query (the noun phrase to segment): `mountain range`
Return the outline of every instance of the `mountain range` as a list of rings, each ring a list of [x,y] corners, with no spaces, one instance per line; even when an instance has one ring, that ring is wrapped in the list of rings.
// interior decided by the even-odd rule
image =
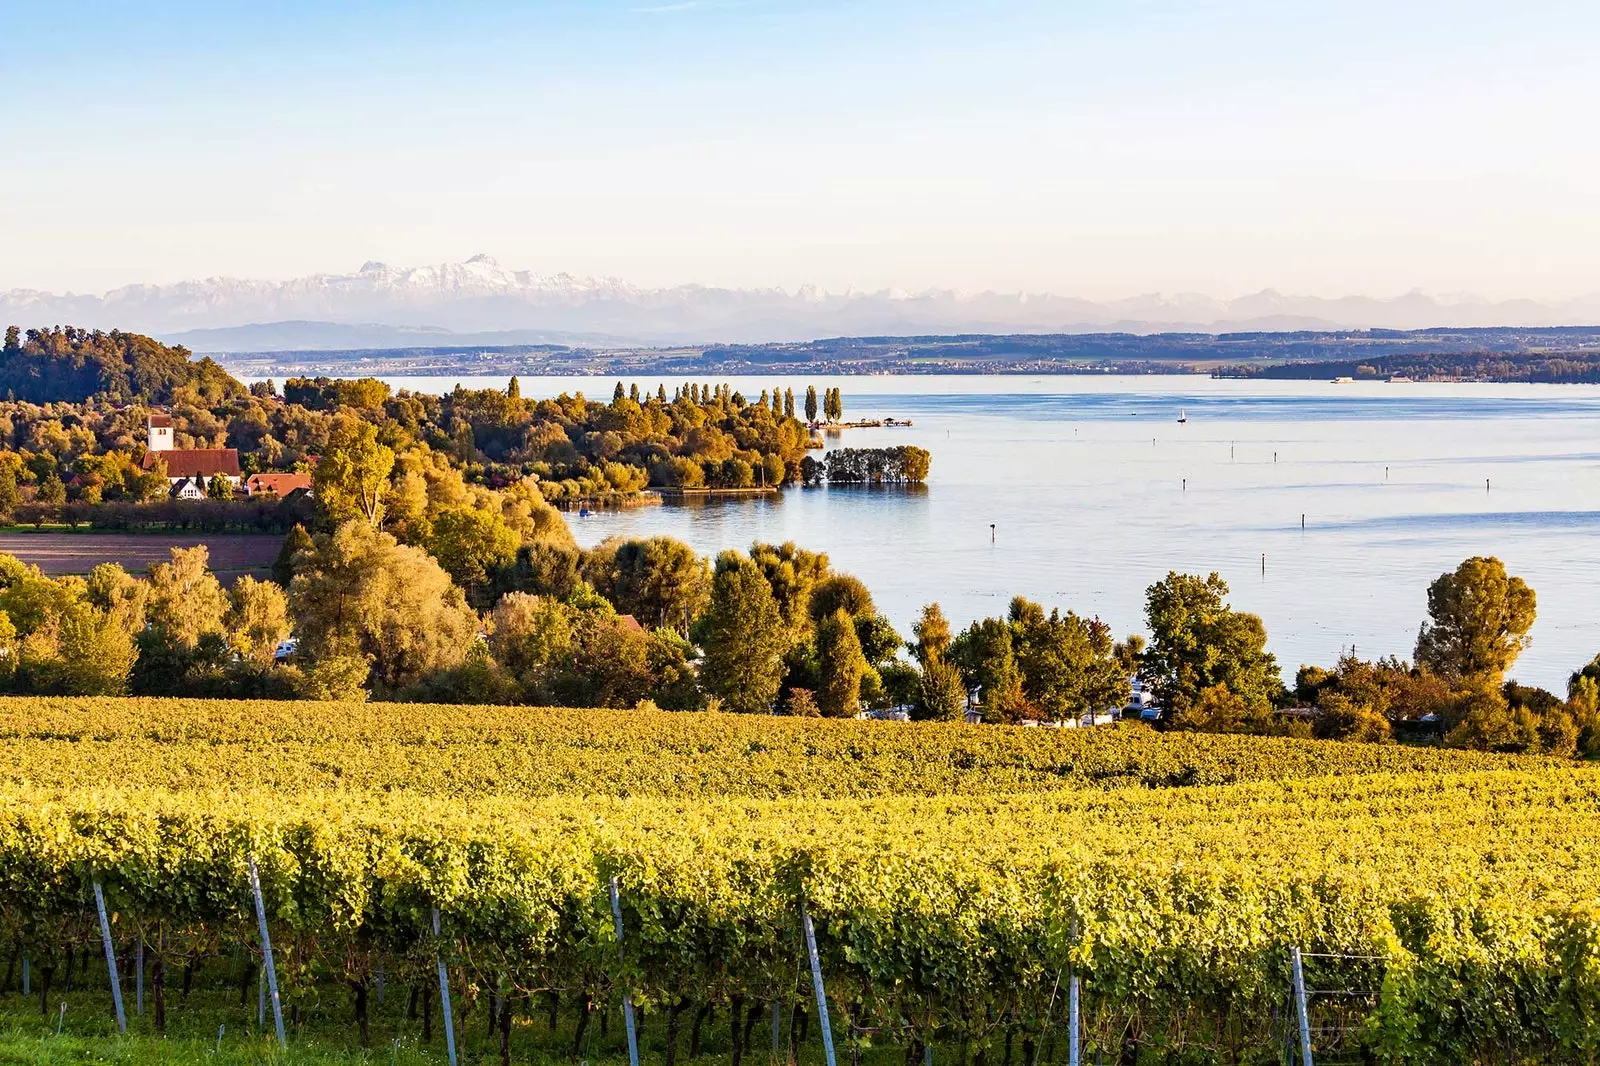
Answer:
[[[816,287],[736,289],[689,285],[647,289],[618,280],[507,269],[485,254],[462,262],[403,268],[370,261],[351,274],[318,274],[282,281],[212,278],[165,285],[129,285],[96,295],[16,289],[0,293],[0,322],[33,326],[56,324],[135,330],[206,352],[535,344],[614,346],[798,341],[821,337],[990,333],[1206,332],[1582,325],[1600,323],[1600,294],[1562,302],[1493,301],[1465,295],[1437,297],[1414,291],[1392,298],[1295,296],[1267,290],[1228,300],[1196,294],[1152,294],[1108,301],[1030,293],[884,290],[829,292]]]

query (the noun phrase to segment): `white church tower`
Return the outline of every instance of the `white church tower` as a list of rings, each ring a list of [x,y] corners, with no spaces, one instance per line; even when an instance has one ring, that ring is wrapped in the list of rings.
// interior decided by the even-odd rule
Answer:
[[[163,413],[153,413],[149,416],[148,425],[148,448],[150,452],[169,451],[173,450],[173,431],[171,415]]]

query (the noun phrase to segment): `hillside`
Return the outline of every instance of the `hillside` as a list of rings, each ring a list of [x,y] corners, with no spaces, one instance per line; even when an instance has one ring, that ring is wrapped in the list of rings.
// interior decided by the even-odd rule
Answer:
[[[183,391],[193,399],[216,400],[244,393],[244,387],[208,357],[193,362],[187,349],[169,346],[144,335],[64,327],[29,329],[24,336],[13,326],[0,353],[0,395],[41,404],[57,402],[81,403],[95,397],[122,404],[136,400],[170,405]]]
[[[248,885],[249,862],[258,865],[284,998],[298,1020],[337,1046],[417,1039],[417,1015],[382,983],[410,984],[426,1042],[438,961],[463,1007],[454,1022],[463,1045],[509,1058],[617,1060],[622,1051],[615,1010],[625,989],[642,1011],[645,1046],[666,1061],[742,1055],[749,1030],[777,1014],[800,1062],[818,1061],[818,1028],[805,967],[802,909],[812,917],[835,1041],[884,1066],[931,1048],[939,1061],[1025,1042],[1023,1062],[1066,1036],[1065,976],[1081,978],[1085,1058],[1194,1063],[1265,1061],[1282,1038],[1291,948],[1308,950],[1314,986],[1372,990],[1314,1004],[1318,1051],[1359,1049],[1371,1061],[1444,1065],[1506,1052],[1523,1061],[1584,1061],[1597,1042],[1585,1019],[1597,989],[1585,962],[1600,931],[1600,771],[1526,760],[1384,746],[1161,735],[1134,728],[1060,731],[661,713],[180,701],[1,700],[0,931],[59,974],[61,950],[99,945],[89,884],[103,887],[117,948],[199,976],[196,1004],[164,992],[173,1024],[250,1030],[257,932]],[[606,882],[616,876],[624,937],[620,962]],[[468,1011],[507,1004],[486,1036]]]

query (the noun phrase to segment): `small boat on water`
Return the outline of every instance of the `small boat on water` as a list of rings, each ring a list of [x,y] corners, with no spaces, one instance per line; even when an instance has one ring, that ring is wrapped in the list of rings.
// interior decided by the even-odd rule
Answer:
[[[1177,421],[1180,424],[1186,424],[1188,420],[1186,415],[1186,411],[1182,408],[1180,408],[1180,412]]]

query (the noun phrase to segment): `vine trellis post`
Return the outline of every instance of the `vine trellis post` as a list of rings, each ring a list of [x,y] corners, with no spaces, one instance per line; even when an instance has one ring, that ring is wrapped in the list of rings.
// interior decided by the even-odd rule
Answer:
[[[125,1034],[127,1029],[125,1012],[120,983],[118,976],[114,944],[112,938],[109,919],[101,883],[96,879],[92,886],[99,920],[119,1033]]]
[[[809,957],[820,1030],[824,1047],[826,1066],[836,1066],[835,1055],[825,990],[815,938],[813,924],[803,896],[801,902],[801,917],[807,950]]]
[[[281,1000],[276,975],[267,916],[257,866],[252,856],[249,861],[249,874],[263,951],[264,967],[270,991],[276,1032],[280,1048],[286,1048],[286,1037],[283,1020]]]
[[[432,910],[432,928],[436,944],[436,960],[445,1030],[447,1055],[449,1066],[457,1066],[457,1055],[446,962],[442,954],[437,952],[437,942],[441,934],[441,919],[439,910],[436,905]]]
[[[1081,1066],[1080,1009],[1080,979],[1074,964],[1069,972],[1068,1002],[1069,1006],[1069,1031],[1068,1038],[1069,1066]],[[1070,935],[1072,946],[1076,949],[1078,934],[1077,920],[1074,918],[1071,924]]]
[[[1297,1010],[1301,1061],[1300,1066],[1313,1066],[1307,997],[1302,960],[1302,953],[1300,947],[1293,947],[1291,956],[1293,984]]]
[[[623,1008],[629,1055],[630,1066],[639,1066],[640,1061],[633,1004],[631,994],[624,986]],[[624,930],[620,905],[619,879],[614,875],[610,880],[609,889],[610,903],[614,919],[619,965],[623,962],[623,944]]]

